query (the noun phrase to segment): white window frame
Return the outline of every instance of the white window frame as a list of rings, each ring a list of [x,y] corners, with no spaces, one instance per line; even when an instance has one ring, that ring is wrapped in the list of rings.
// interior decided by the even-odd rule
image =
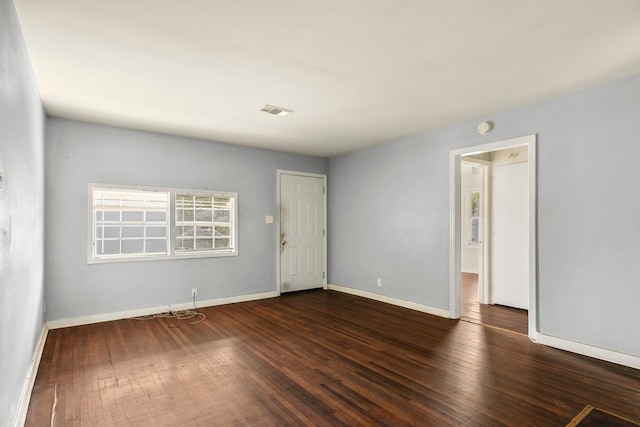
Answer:
[[[87,195],[88,217],[87,226],[88,230],[87,239],[87,264],[97,264],[119,262],[136,262],[140,261],[198,258],[238,256],[238,194],[234,192],[187,189],[140,186],[89,183]],[[167,233],[167,252],[162,254],[118,254],[100,255],[96,254],[96,210],[94,206],[94,189],[101,189],[131,191],[143,191],[166,192],[169,196],[169,202],[166,219]],[[230,208],[230,247],[222,249],[186,251],[176,251],[176,239],[177,235],[176,220],[176,194],[186,194],[199,196],[231,198],[234,202]],[[211,226],[222,225],[212,221]]]
[[[105,186],[92,186],[90,193],[90,203],[92,207],[92,229],[90,234],[92,241],[92,255],[94,259],[104,260],[109,259],[153,257],[169,255],[170,203],[170,192],[144,189],[116,188]],[[164,244],[161,251],[147,252],[147,246],[154,241],[160,241]],[[128,245],[140,246],[138,252],[129,252],[124,248]],[[154,213],[164,214],[163,219],[153,220],[148,217]],[[105,246],[110,246],[118,253],[103,253]],[[156,236],[149,235],[151,230],[160,228],[161,234]]]
[[[175,255],[181,257],[197,254],[222,254],[233,253],[235,246],[235,240],[234,232],[236,221],[236,196],[214,192],[202,192],[192,191],[186,192],[176,191],[174,195],[175,207],[175,234],[173,238]],[[193,249],[178,248],[177,242],[182,239],[183,243],[189,242],[193,244]],[[191,203],[178,206],[178,195],[192,199]],[[198,204],[197,198],[211,199],[211,207]],[[216,217],[216,212],[227,212],[229,220],[223,221]],[[233,199],[225,206],[216,206],[216,201],[224,199]],[[198,248],[198,242],[211,243],[211,248]],[[185,228],[190,229],[190,233],[178,235],[178,227],[183,227],[183,234]],[[218,241],[228,241],[229,246],[216,248]],[[199,218],[199,213],[210,213],[211,219]],[[218,229],[229,228],[229,233],[217,235]],[[211,235],[198,233],[211,228]],[[190,217],[185,219],[185,213],[191,211]]]
[[[467,232],[467,246],[477,246],[481,244],[482,229],[481,227],[482,225],[480,219],[480,212],[482,212],[482,208],[480,193],[479,188],[472,188],[467,190],[466,198],[467,224],[468,229]],[[473,213],[472,203],[474,194],[478,194],[478,216],[474,216]],[[475,242],[473,239],[473,220],[476,219],[478,224],[477,227],[477,233]]]

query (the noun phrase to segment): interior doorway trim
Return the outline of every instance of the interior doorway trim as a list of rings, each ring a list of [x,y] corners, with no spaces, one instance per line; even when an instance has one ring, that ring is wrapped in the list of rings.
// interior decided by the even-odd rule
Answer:
[[[491,301],[491,294],[489,284],[489,255],[490,225],[489,225],[491,198],[490,181],[492,170],[492,163],[484,160],[466,158],[460,162],[471,165],[482,169],[482,182],[480,183],[482,219],[483,225],[481,228],[480,245],[481,262],[479,263],[478,280],[478,302],[481,304],[489,304]],[[463,244],[460,251],[464,251]]]
[[[520,146],[528,146],[528,164],[529,172],[528,176],[529,190],[529,291],[528,334],[531,340],[536,340],[539,328],[538,323],[537,282],[537,193],[536,188],[537,176],[536,153],[536,134],[463,148],[450,151],[450,318],[461,318],[461,214],[461,156],[483,153]]]
[[[279,297],[282,293],[281,284],[281,243],[280,239],[281,233],[281,179],[283,175],[292,175],[319,178],[323,179],[324,192],[323,201],[324,218],[323,225],[324,232],[323,237],[323,271],[325,272],[323,280],[323,289],[327,290],[327,238],[328,234],[327,221],[327,196],[328,192],[327,185],[327,175],[312,173],[277,169],[277,197],[276,204],[277,208],[276,223],[276,252],[277,256],[276,263],[276,290]]]

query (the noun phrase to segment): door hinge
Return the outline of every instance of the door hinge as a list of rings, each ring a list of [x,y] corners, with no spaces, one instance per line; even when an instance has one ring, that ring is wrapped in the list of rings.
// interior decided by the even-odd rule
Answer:
[[[323,272],[323,279],[325,279],[325,272]]]
[[[326,231],[327,230],[323,229],[323,236],[326,236]]]
[[[326,187],[323,186],[323,193],[324,195],[326,191]]]

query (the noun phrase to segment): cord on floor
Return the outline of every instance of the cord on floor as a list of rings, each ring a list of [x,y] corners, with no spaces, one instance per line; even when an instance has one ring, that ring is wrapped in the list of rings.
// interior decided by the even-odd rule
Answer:
[[[194,294],[193,301],[194,309],[190,309],[174,311],[171,311],[160,313],[142,316],[134,317],[131,319],[138,320],[149,320],[161,318],[174,318],[178,320],[188,320],[197,317],[200,318],[187,324],[192,325],[202,322],[206,319],[206,315],[198,311],[198,308],[196,304],[195,296]]]

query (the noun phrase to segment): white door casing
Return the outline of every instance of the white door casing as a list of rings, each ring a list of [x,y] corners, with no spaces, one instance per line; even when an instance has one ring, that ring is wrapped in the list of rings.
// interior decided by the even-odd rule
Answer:
[[[536,134],[456,149],[450,151],[450,268],[450,294],[449,317],[458,319],[461,315],[461,217],[460,213],[461,199],[461,161],[463,156],[467,156],[527,145],[528,151],[526,158],[529,166],[528,181],[528,283],[529,301],[528,332],[529,338],[535,341],[538,336],[539,324],[538,315],[537,292],[538,288],[537,279],[537,215],[536,184],[537,180],[536,147]],[[485,269],[489,257],[485,256]]]
[[[279,283],[279,292],[287,292],[326,287],[326,177],[322,175],[306,174],[294,172],[279,171]]]

